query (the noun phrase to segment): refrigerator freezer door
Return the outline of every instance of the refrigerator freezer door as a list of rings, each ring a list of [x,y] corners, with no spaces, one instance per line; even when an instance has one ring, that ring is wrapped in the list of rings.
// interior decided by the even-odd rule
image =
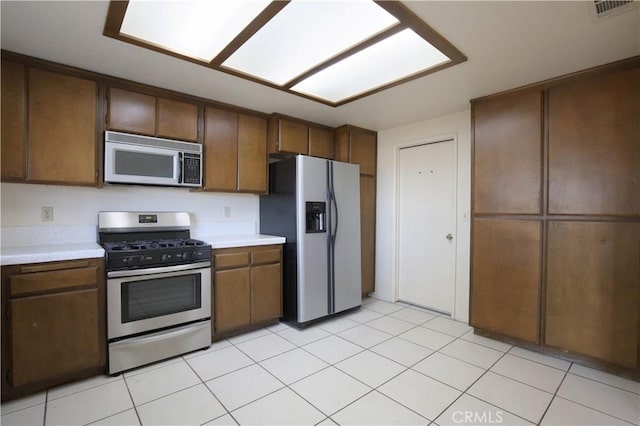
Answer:
[[[336,313],[361,305],[361,261],[360,216],[360,190],[359,169],[358,165],[339,162],[332,162],[333,172],[333,189],[335,196],[335,203],[331,206],[332,212],[332,225],[331,234],[335,233],[334,256],[334,288],[335,300],[334,305]]]
[[[328,258],[328,232],[316,233],[306,233],[306,202],[325,202],[328,209],[327,196],[327,178],[328,160],[310,157],[296,156],[297,218],[297,238],[298,244],[297,263],[298,267],[297,278],[297,295],[298,303],[297,322],[302,323],[329,315]]]

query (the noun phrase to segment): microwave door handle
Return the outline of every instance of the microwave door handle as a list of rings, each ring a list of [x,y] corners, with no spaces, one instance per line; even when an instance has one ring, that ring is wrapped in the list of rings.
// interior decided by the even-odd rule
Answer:
[[[182,183],[183,164],[184,162],[183,157],[183,153],[179,152],[174,165],[174,169],[177,173],[177,183]]]

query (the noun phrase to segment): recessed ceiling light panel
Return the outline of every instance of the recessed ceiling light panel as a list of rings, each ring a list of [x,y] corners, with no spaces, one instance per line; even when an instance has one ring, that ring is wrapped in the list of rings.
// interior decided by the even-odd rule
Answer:
[[[338,106],[370,94],[463,62],[467,59],[459,50],[429,26],[401,1],[379,0],[121,0],[111,0],[104,30],[106,36],[186,60],[332,106]]]
[[[363,92],[378,88],[449,61],[448,57],[410,29],[406,29],[335,64],[313,75],[292,87],[293,91],[324,99],[334,103],[353,97]]]
[[[204,1],[193,0],[177,1],[160,1],[130,0],[122,24],[120,32],[125,35],[148,42],[171,51],[196,59],[209,62],[272,1],[265,0],[220,1],[216,0]]]
[[[293,0],[246,42],[231,56],[222,65],[279,85],[283,85],[330,58],[364,41],[398,23],[398,19],[372,1],[366,0],[337,1],[333,0],[317,0],[313,1]]]

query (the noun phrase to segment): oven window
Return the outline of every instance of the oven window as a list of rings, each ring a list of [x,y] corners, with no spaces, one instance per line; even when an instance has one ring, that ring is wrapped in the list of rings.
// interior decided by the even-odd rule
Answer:
[[[201,308],[201,274],[196,274],[178,276],[137,281],[130,281],[122,283],[122,323],[157,317]]]
[[[173,178],[173,162],[174,160],[172,155],[163,155],[147,153],[143,153],[121,150],[116,150],[115,155],[115,172],[119,175],[127,175]]]

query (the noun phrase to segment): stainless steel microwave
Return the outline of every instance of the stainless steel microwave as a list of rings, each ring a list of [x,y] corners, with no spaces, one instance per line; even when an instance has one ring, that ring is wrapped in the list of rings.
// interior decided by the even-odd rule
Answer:
[[[110,183],[119,183],[169,186],[202,187],[202,145],[195,143],[171,140],[116,132],[105,131],[104,181]]]

